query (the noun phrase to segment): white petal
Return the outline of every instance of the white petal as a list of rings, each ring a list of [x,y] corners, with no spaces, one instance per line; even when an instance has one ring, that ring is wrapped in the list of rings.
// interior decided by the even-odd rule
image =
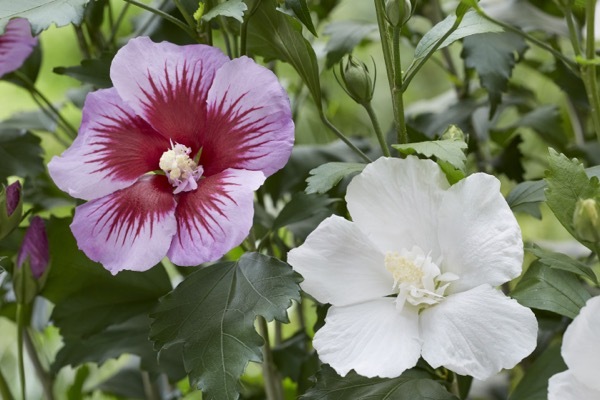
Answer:
[[[423,357],[434,369],[443,366],[461,375],[469,375],[480,380],[487,379],[504,368],[511,368],[533,351],[536,346],[537,330],[537,322],[532,311],[487,285],[483,285],[471,290],[449,296],[440,303],[426,310],[421,313],[421,329],[423,341]]]
[[[328,311],[324,326],[315,334],[313,345],[322,361],[331,365],[340,376],[345,376],[352,368],[359,374],[368,377],[397,377],[404,371],[415,366],[419,358],[421,347],[418,328],[418,314],[415,309],[406,308],[402,313],[397,312],[393,298],[384,298],[363,303],[341,307],[332,306]]]
[[[451,187],[445,194],[439,216],[439,241],[443,257],[441,268],[443,272],[450,272],[458,275],[460,279],[449,286],[449,293],[461,292],[485,284],[496,286],[511,280],[520,275],[522,270],[523,250],[521,231],[514,216],[500,192],[500,183],[494,176],[478,173],[470,176]]]
[[[569,368],[579,381],[583,382],[587,386],[600,392],[600,380],[598,374],[600,370],[600,295],[590,299],[567,329],[563,338],[562,355]]]
[[[405,159],[381,158],[366,166],[362,173],[355,177],[348,187],[346,198],[349,212],[353,220],[363,232],[367,232],[373,241],[383,252],[410,249],[415,245],[431,255],[435,261],[440,254],[437,238],[437,220],[443,194],[449,185],[437,164],[429,160],[420,160],[415,157],[410,156]]]
[[[600,399],[600,390],[596,390],[589,387],[578,381],[572,371],[569,370],[555,375],[549,379],[548,392],[548,400],[596,400]]]
[[[288,253],[288,263],[303,276],[304,280],[301,284],[302,289],[320,302],[341,306],[387,296],[392,293],[394,280],[390,273],[385,269],[384,256],[358,228],[355,224],[338,216],[332,216],[323,221],[308,237],[303,245]]]

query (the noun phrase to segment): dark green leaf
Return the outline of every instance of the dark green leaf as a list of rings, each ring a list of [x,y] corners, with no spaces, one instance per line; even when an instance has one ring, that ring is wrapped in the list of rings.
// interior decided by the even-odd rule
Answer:
[[[597,276],[591,268],[581,262],[570,257],[564,254],[554,252],[542,249],[534,245],[534,246],[525,247],[525,250],[538,258],[539,262],[549,267],[573,273],[585,278],[589,279],[596,284],[598,284]]]
[[[249,361],[258,362],[262,360],[261,352],[262,338],[255,330],[254,321],[259,315],[268,320],[288,321],[287,312],[292,300],[300,301],[298,282],[302,279],[286,264],[276,259],[256,253],[246,253],[236,262],[220,263],[199,270],[190,275],[171,293],[162,299],[157,311],[151,315],[153,319],[150,336],[158,349],[165,349],[177,343],[184,343],[183,355],[185,366],[193,385],[202,390],[204,399],[238,399],[239,379]]]
[[[285,0],[285,5],[293,11],[295,15],[302,23],[314,36],[318,36],[310,15],[310,12],[307,5],[306,0]]]
[[[500,32],[504,31],[501,27],[485,19],[472,10],[465,13],[458,28],[440,45],[438,49],[445,47],[460,39],[473,35],[491,32]],[[434,46],[452,27],[456,20],[456,15],[449,15],[442,21],[437,24],[424,35],[417,45],[414,56],[415,60],[421,58],[428,54]]]
[[[567,368],[560,354],[560,343],[554,343],[544,351],[528,369],[525,374],[511,394],[508,400],[547,400],[548,392],[548,381],[553,375],[563,371]]]
[[[447,391],[443,386],[431,379],[427,373],[417,370],[410,370],[403,373],[399,378],[365,378],[352,371],[343,378],[336,374],[334,370],[327,365],[323,365],[316,377],[316,385],[303,396],[300,400],[325,400],[374,399],[414,400],[418,399],[439,400],[458,400],[458,398]]]
[[[549,149],[549,168],[546,172],[546,180],[548,187],[545,192],[547,204],[562,225],[575,237],[577,237],[574,231],[573,224],[573,218],[576,204],[579,199],[593,198],[600,195],[600,185],[597,177],[588,178],[582,164],[575,159],[570,160],[565,155],[557,153],[554,149]],[[593,244],[585,241],[581,241],[581,243],[593,249]]]
[[[322,165],[310,171],[310,176],[306,181],[308,185],[305,191],[308,194],[312,194],[316,193],[323,194],[327,192],[340,182],[344,177],[361,172],[364,168],[366,164],[355,163],[335,162],[331,162]]]
[[[570,318],[574,318],[578,314],[580,309],[591,296],[584,288],[576,275],[568,272],[556,269],[550,268],[538,261],[530,265],[524,275],[511,293],[511,296],[527,307],[550,311]]]
[[[429,141],[424,142],[403,144],[395,144],[391,146],[403,154],[412,154],[417,153],[429,158],[434,157],[439,160],[445,161],[451,164],[452,166],[461,171],[465,171],[466,156],[464,152],[467,148],[467,144],[463,140],[448,139]]]
[[[138,399],[142,400],[147,398],[147,394],[145,389],[141,371],[132,368],[128,368],[119,371],[118,373],[112,376],[95,387],[94,389],[98,389],[105,393],[129,399]]]
[[[322,195],[312,194],[308,194],[301,192],[295,194],[289,202],[288,202],[275,219],[272,229],[276,230],[289,225],[303,221],[313,216],[323,210],[328,210],[328,206],[333,202],[327,197]]]
[[[57,67],[52,70],[59,75],[66,75],[85,83],[89,83],[99,88],[107,88],[112,86],[112,82],[110,78],[110,67],[112,59],[112,55],[106,55],[99,59],[83,59],[80,66],[66,67]]]
[[[43,151],[40,145],[41,141],[38,137],[28,132],[23,133],[18,130],[5,130],[0,132],[0,183],[5,182],[8,176],[30,177],[38,175],[44,171],[44,166],[42,156]]]
[[[90,373],[88,365],[84,365],[77,369],[77,370],[73,384],[69,388],[67,394],[67,400],[83,400],[83,387]]]
[[[241,23],[243,20],[244,13],[248,8],[246,4],[241,0],[228,0],[224,2],[219,4],[218,4],[202,16],[202,20],[207,21],[207,22],[218,16],[222,16],[234,18]]]
[[[536,181],[528,181],[519,183],[508,195],[506,200],[513,212],[523,212],[531,215],[541,220],[541,212],[539,206],[541,202],[545,201],[544,189],[546,188],[546,183],[543,179]]]
[[[16,130],[37,130],[49,132],[55,132],[57,125],[56,120],[56,116],[45,113],[41,110],[34,111],[20,112],[0,122],[0,131],[13,129]]]
[[[551,145],[560,148],[564,148],[568,142],[563,126],[562,117],[557,107],[552,105],[548,105],[539,107],[525,115],[514,125],[515,127],[526,126],[533,129],[547,142]]]
[[[2,34],[6,25],[10,19],[18,17],[28,19],[32,26],[33,33],[37,34],[51,26],[54,23],[58,27],[73,23],[78,25],[83,18],[85,6],[89,0],[20,0],[11,3],[11,7],[4,7],[0,9],[0,34]]]
[[[310,92],[317,107],[321,110],[321,93],[318,64],[315,53],[310,43],[302,36],[300,24],[291,17],[277,10],[275,0],[262,0],[255,13],[249,22],[248,35],[248,48],[251,53],[261,56],[268,60],[277,59],[291,64],[305,83]]]
[[[327,55],[326,62],[326,67],[330,68],[340,61],[344,55],[352,53],[355,47],[368,37],[372,33],[378,30],[377,24],[367,22],[346,20],[333,22],[325,27],[323,34],[331,37],[325,46],[325,51]]]
[[[501,102],[501,95],[507,88],[509,79],[518,57],[521,57],[527,48],[527,45],[522,37],[510,32],[502,33],[485,33],[464,38],[462,56],[467,67],[475,69],[480,77],[481,84],[488,92],[491,105],[490,115],[494,115],[496,106]]]

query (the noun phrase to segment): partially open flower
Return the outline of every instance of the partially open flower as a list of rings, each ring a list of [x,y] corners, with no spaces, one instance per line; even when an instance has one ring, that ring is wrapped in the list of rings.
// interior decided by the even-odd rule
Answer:
[[[549,379],[548,400],[593,400],[600,399],[600,381],[597,376],[600,369],[600,295],[588,300],[585,306],[581,309],[579,314],[568,327],[563,337],[563,342],[561,352],[563,358],[568,367],[568,370],[555,375]]]
[[[24,62],[32,52],[37,43],[37,38],[33,37],[31,33],[31,28],[29,22],[25,19],[11,19],[6,26],[4,33],[0,37],[0,77],[6,74],[16,70],[21,67]]]
[[[505,368],[511,368],[536,348],[537,322],[532,311],[506,296],[495,287],[519,276],[522,270],[523,248],[519,226],[499,190],[500,182],[492,176],[480,173],[471,175],[451,187],[435,162],[410,156],[406,159],[381,158],[369,165],[349,184],[346,199],[352,222],[338,216],[332,216],[321,223],[302,245],[288,254],[288,261],[304,278],[302,289],[322,303],[331,303],[324,325],[315,335],[313,344],[323,362],[330,364],[339,374],[345,375],[352,369],[364,376],[397,377],[405,370],[414,367],[421,355],[433,368],[445,367],[459,374],[485,379]]]
[[[132,40],[117,53],[111,67],[111,77],[115,87],[91,93],[86,99],[80,131],[72,146],[49,163],[49,171],[57,186],[71,195],[90,202],[77,207],[71,228],[79,246],[92,260],[97,261],[114,274],[125,269],[142,271],[150,268],[166,256],[177,265],[190,266],[217,259],[242,242],[252,225],[254,192],[267,177],[284,166],[290,156],[294,138],[294,129],[288,97],[272,72],[246,57],[230,60],[218,49],[203,45],[178,46],[168,43],[153,43],[149,38],[141,37]]]

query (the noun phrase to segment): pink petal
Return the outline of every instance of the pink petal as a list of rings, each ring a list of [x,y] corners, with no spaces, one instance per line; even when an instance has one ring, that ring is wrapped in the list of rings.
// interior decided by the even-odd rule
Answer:
[[[170,146],[169,140],[159,134],[149,125],[135,114],[120,98],[115,88],[96,91],[88,95],[83,110],[83,118],[79,134],[72,146],[59,157],[54,157],[48,165],[50,174],[58,187],[72,196],[87,200],[96,199],[131,185],[142,175],[150,171],[159,170],[159,158]]]
[[[201,161],[208,176],[228,168],[258,170],[269,176],[284,166],[289,158],[294,140],[294,125],[292,120],[288,96],[273,73],[245,56],[224,64],[216,73],[213,84],[208,95],[208,112],[206,129],[202,131],[202,156]]]
[[[176,214],[178,229],[169,249],[168,256],[173,263],[184,266],[190,266],[217,259],[233,248],[241,243],[248,234],[252,224],[254,191],[262,184],[265,178],[261,172],[228,169],[218,174],[201,179],[197,190],[179,194]]]
[[[167,42],[155,43],[145,36],[130,40],[116,55],[111,66],[111,79],[120,96],[141,116],[153,126],[156,130],[169,137],[175,142],[180,143],[192,148],[195,153],[200,149],[199,133],[203,126],[206,112],[206,101],[209,88],[213,81],[216,70],[229,59],[219,49],[203,45],[178,46]]]
[[[158,263],[166,254],[177,226],[175,215],[176,204],[172,192],[172,187],[164,176],[155,175],[146,177],[127,188],[77,207],[71,228],[79,247],[92,260],[102,263],[105,268],[114,274],[122,270],[144,271]]]
[[[38,42],[37,38],[33,37],[31,33],[31,28],[29,22],[25,19],[18,18],[9,21],[6,26],[5,31],[0,37],[0,77],[6,74],[16,70],[21,67],[24,62],[29,56]]]

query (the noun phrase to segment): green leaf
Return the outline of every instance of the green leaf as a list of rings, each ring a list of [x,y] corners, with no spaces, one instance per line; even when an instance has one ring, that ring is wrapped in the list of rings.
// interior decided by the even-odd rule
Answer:
[[[186,370],[190,375],[191,383],[203,391],[203,399],[238,399],[239,379],[249,361],[258,362],[262,361],[261,348],[263,340],[254,327],[254,321],[259,315],[268,320],[288,321],[287,312],[292,300],[300,301],[298,282],[302,279],[288,265],[274,258],[256,253],[246,253],[238,261],[215,264],[197,271],[190,275],[171,293],[163,298],[156,312],[151,315],[153,319],[150,336],[157,349],[165,349],[177,343],[183,343],[183,356]]]
[[[307,5],[306,0],[285,0],[285,5],[293,11],[296,16],[302,23],[314,36],[318,36],[310,15],[310,12]]]
[[[550,377],[567,369],[560,353],[561,349],[561,343],[554,343],[547,348],[526,371],[525,375],[521,379],[516,387],[510,395],[509,400],[547,400],[548,392],[548,381]]]
[[[251,53],[261,56],[268,60],[278,59],[292,65],[307,86],[318,109],[322,107],[319,71],[316,55],[310,43],[302,36],[300,24],[293,18],[277,10],[275,0],[262,0],[259,5],[248,26],[248,48]]]
[[[218,4],[207,12],[202,16],[202,20],[207,22],[218,16],[231,17],[237,20],[241,23],[243,20],[244,13],[248,8],[246,4],[241,0],[228,0],[224,2],[219,4]]]
[[[521,57],[528,47],[523,38],[512,32],[504,32],[502,33],[485,33],[475,36],[466,38],[463,42],[463,49],[462,56],[467,67],[475,69],[480,77],[481,86],[485,88],[488,92],[491,105],[490,114],[493,115],[497,106],[501,101],[501,94],[508,88],[508,81],[516,63],[517,57]]]
[[[332,214],[328,207],[333,201],[326,196],[300,192],[295,194],[292,198],[284,207],[275,219],[273,223],[272,229],[276,230],[289,225],[302,222],[317,214],[321,214],[324,209],[328,214]]]
[[[10,117],[0,122],[0,131],[7,130],[37,130],[49,132],[55,132],[57,125],[57,119],[55,115],[49,115],[38,109],[39,110],[22,112],[14,114]]]
[[[564,148],[568,143],[568,138],[566,137],[561,114],[557,106],[549,105],[537,107],[537,108],[523,116],[520,120],[515,123],[512,127],[521,127],[526,126],[533,129],[548,143],[559,148]]]
[[[4,1],[0,10],[0,34],[3,33],[6,25],[10,19],[18,17],[28,19],[32,26],[32,31],[37,34],[46,29],[53,23],[58,27],[73,23],[74,24],[79,24],[83,18],[85,6],[89,0],[19,0],[17,1]]]
[[[569,160],[565,155],[557,153],[554,149],[549,149],[549,168],[546,172],[546,180],[548,187],[545,192],[547,204],[561,224],[565,227],[570,234],[577,238],[573,226],[573,218],[576,204],[579,199],[595,198],[600,195],[600,185],[597,177],[589,178],[581,163],[576,159]],[[581,243],[593,250],[595,244],[585,241],[581,241]]]
[[[326,60],[326,67],[330,68],[340,61],[344,55],[352,53],[355,47],[368,37],[371,33],[376,32],[378,28],[377,24],[367,22],[346,20],[333,22],[327,25],[323,32],[324,35],[331,36],[324,49],[327,55]]]
[[[98,88],[107,88],[112,87],[112,82],[110,78],[110,67],[112,60],[112,55],[107,54],[99,59],[83,59],[80,66],[66,67],[54,67],[53,72],[60,75],[66,75],[79,81],[85,83],[89,83]]]
[[[41,141],[38,137],[28,132],[23,133],[19,130],[4,130],[0,132],[0,183],[5,182],[9,176],[30,177],[38,175],[44,171],[44,167],[42,155],[43,151],[40,145]]]
[[[403,144],[395,144],[391,146],[403,154],[411,155],[412,154],[417,153],[429,158],[434,157],[439,160],[445,161],[449,163],[455,168],[464,172],[465,170],[466,157],[464,151],[467,147],[467,145],[463,140],[449,139],[440,140]]]
[[[513,212],[521,212],[529,214],[541,220],[541,212],[539,206],[541,202],[545,201],[544,189],[546,188],[546,183],[543,179],[536,181],[531,181],[521,182],[511,190],[506,199]]]
[[[574,318],[578,314],[580,309],[591,296],[582,285],[576,275],[565,271],[548,267],[539,261],[535,261],[529,267],[510,295],[527,307],[550,311],[570,318]]]
[[[300,400],[317,400],[378,399],[411,400],[419,399],[438,400],[458,400],[458,398],[450,393],[439,383],[431,379],[426,372],[418,370],[408,370],[399,377],[395,378],[365,378],[352,371],[342,379],[329,365],[325,364],[316,376],[316,384]]]
[[[460,39],[473,35],[494,32],[500,32],[504,31],[501,27],[485,19],[476,12],[470,9],[464,16],[458,28],[443,41],[438,50],[447,46]],[[456,15],[449,15],[442,21],[437,24],[424,35],[417,45],[415,50],[414,59],[418,59],[423,57],[429,53],[434,46],[452,27],[457,19]]]
[[[594,271],[587,265],[564,254],[542,249],[534,245],[532,246],[526,246],[525,250],[538,258],[539,262],[549,267],[573,273],[585,278],[589,279],[596,284],[598,284],[598,280]]]
[[[305,191],[308,194],[312,194],[316,193],[323,194],[327,192],[339,183],[345,177],[362,171],[366,165],[359,163],[331,162],[322,165],[310,171],[310,176],[306,181],[308,185]]]

